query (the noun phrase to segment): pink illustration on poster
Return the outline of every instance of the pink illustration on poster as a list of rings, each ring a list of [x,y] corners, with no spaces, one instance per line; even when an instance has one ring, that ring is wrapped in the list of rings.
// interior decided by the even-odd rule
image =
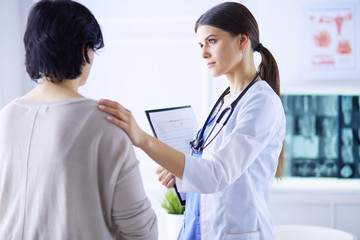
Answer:
[[[307,52],[305,62],[307,69],[307,78],[324,79],[344,77],[349,79],[356,78],[356,75],[359,71],[360,66],[359,59],[359,32],[357,6],[351,2],[342,2],[338,4],[325,2],[320,4],[305,5],[304,9],[305,31],[306,43],[305,47]]]

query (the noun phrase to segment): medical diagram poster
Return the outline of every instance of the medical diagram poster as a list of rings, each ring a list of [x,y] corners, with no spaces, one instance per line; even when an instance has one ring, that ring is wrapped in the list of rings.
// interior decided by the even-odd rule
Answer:
[[[355,3],[342,1],[337,4],[326,2],[304,6],[305,36],[305,42],[304,46],[306,51],[305,60],[306,71],[305,76],[309,79],[323,80],[336,79],[353,79],[358,78],[360,71],[359,53],[360,49],[359,34],[360,30],[358,14],[358,7]]]

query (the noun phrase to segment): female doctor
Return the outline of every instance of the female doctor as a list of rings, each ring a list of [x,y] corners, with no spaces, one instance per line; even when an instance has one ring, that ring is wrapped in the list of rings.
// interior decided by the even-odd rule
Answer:
[[[202,51],[202,55],[213,77],[225,75],[230,85],[217,101],[203,127],[199,131],[195,140],[191,142],[192,154],[184,154],[174,149],[140,129],[129,110],[115,102],[107,100],[99,100],[99,108],[110,114],[107,120],[126,131],[135,146],[139,147],[161,166],[157,171],[160,180],[166,187],[172,187],[175,181],[175,175],[178,191],[186,193],[186,207],[184,221],[180,239],[264,239],[269,240],[274,239],[271,217],[267,205],[269,195],[274,176],[280,176],[283,162],[282,150],[285,133],[285,116],[280,98],[278,66],[271,53],[259,41],[259,32],[256,20],[247,8],[239,3],[227,2],[213,7],[200,17],[194,27]],[[254,51],[260,52],[262,59],[257,73],[253,57]]]

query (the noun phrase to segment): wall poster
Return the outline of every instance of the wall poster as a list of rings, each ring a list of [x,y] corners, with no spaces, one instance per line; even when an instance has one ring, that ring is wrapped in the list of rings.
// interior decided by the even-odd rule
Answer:
[[[304,44],[306,73],[305,74],[306,78],[311,79],[325,80],[332,79],[354,79],[358,77],[360,71],[359,52],[359,34],[360,28],[358,14],[358,3],[342,1],[337,3],[331,2],[323,2],[315,4],[309,4],[304,6],[305,35]]]

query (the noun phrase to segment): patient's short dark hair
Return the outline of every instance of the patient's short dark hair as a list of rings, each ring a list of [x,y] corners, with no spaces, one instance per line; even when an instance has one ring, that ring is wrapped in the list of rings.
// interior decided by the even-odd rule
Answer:
[[[26,29],[24,36],[24,43],[26,54],[26,59],[25,63],[27,71],[32,80],[36,82],[40,78],[45,76],[53,82],[61,82],[65,79],[74,79],[80,76],[83,65],[85,65],[85,61],[90,63],[87,52],[90,48],[95,51],[104,47],[103,36],[99,24],[91,12],[84,6],[79,3],[68,0],[57,1],[43,0],[34,5],[30,11]]]

